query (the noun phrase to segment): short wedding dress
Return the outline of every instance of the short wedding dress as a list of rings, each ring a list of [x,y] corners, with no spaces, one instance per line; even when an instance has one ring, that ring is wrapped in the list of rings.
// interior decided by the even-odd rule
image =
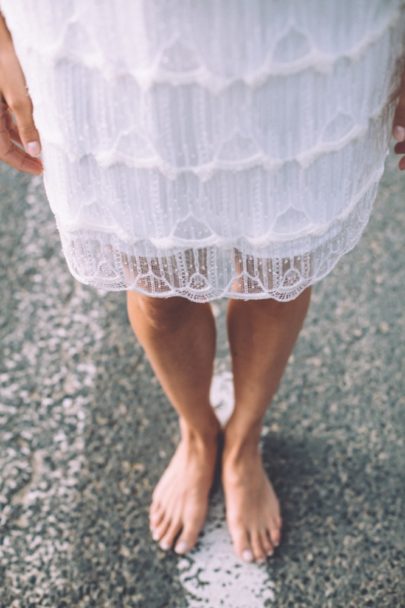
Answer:
[[[404,62],[405,44],[405,0],[0,0],[0,5],[14,41],[34,107],[34,118],[41,136],[45,187],[69,270],[78,281],[102,290],[133,290],[157,297],[181,296],[200,303],[223,297],[288,301],[332,271],[339,259],[356,245],[367,225],[383,171]]]

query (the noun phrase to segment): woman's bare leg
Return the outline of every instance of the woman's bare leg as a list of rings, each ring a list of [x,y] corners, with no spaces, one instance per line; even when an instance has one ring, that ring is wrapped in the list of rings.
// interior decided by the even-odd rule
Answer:
[[[179,416],[181,440],[173,457],[154,491],[150,512],[150,521],[153,538],[159,541],[162,548],[169,549],[181,531],[175,550],[182,553],[192,548],[204,523],[208,505],[208,498],[214,475],[218,438],[220,426],[209,401],[209,396],[215,353],[216,328],[211,306],[207,303],[195,303],[181,297],[162,298],[143,295],[137,292],[127,291],[127,311],[132,328],[143,348],[162,387]]]
[[[294,300],[284,303],[271,299],[245,301],[241,300],[229,300],[227,322],[234,378],[235,398],[235,409],[225,428],[225,442],[222,460],[222,474],[225,496],[227,521],[237,554],[247,561],[262,560],[271,553],[280,540],[281,518],[279,503],[263,466],[259,448],[260,436],[264,414],[276,391],[308,310],[311,290],[310,286]]]

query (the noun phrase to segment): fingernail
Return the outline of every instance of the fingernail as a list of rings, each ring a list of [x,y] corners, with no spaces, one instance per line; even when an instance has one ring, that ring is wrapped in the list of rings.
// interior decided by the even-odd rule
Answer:
[[[273,550],[269,550],[267,554],[268,556],[272,556],[274,552]]]
[[[399,142],[401,142],[405,140],[405,127],[399,126],[398,125],[394,127],[394,129],[393,134],[395,139]]]
[[[155,530],[153,531],[152,532],[152,536],[153,540],[157,541],[159,538],[159,533]]]
[[[188,544],[184,541],[180,541],[176,544],[175,549],[175,551],[178,553],[182,554],[186,552],[188,548]]]
[[[35,157],[39,156],[41,151],[39,143],[40,142],[34,141],[30,142],[28,142],[25,147],[26,150],[28,154]]]
[[[249,562],[253,561],[253,555],[251,551],[249,550],[244,550],[242,554],[242,557],[244,561]]]

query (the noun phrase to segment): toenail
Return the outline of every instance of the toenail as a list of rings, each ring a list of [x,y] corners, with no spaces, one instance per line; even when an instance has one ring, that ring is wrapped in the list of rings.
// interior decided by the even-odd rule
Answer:
[[[253,555],[251,551],[249,550],[244,550],[242,554],[242,557],[244,561],[249,562],[253,561]]]
[[[184,541],[179,541],[176,545],[175,550],[176,552],[181,554],[185,553],[188,549],[188,544]]]
[[[162,541],[159,545],[161,549],[165,550],[165,551],[169,549],[170,548],[170,544],[166,541]]]
[[[265,558],[261,558],[257,560],[257,563],[261,565],[265,563],[266,561],[266,559]]]
[[[152,536],[153,540],[157,541],[159,538],[159,534],[157,530],[153,530],[155,531],[152,531]]]
[[[270,550],[269,550],[267,554],[268,556],[272,556],[274,552],[272,549]]]

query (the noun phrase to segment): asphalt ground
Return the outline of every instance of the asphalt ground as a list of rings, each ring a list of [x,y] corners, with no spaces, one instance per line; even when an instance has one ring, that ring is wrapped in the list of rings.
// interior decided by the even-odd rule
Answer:
[[[1,608],[214,607],[246,608],[273,607],[349,608],[405,606],[404,453],[404,285],[405,177],[395,167],[395,158],[389,157],[373,214],[358,246],[342,258],[331,274],[314,286],[310,310],[275,399],[267,413],[261,442],[266,466],[283,506],[283,543],[265,566],[240,563],[233,555],[223,516],[223,499],[220,488],[215,492],[205,530],[189,558],[163,552],[151,539],[148,527],[148,509],[151,493],[175,447],[178,436],[176,417],[128,325],[125,293],[103,293],[77,282],[70,274],[63,256],[54,218],[44,197],[41,178],[31,178],[0,167],[0,598]],[[212,398],[222,413],[231,405],[230,361],[224,323],[226,299],[212,303],[218,324],[216,372]]]

